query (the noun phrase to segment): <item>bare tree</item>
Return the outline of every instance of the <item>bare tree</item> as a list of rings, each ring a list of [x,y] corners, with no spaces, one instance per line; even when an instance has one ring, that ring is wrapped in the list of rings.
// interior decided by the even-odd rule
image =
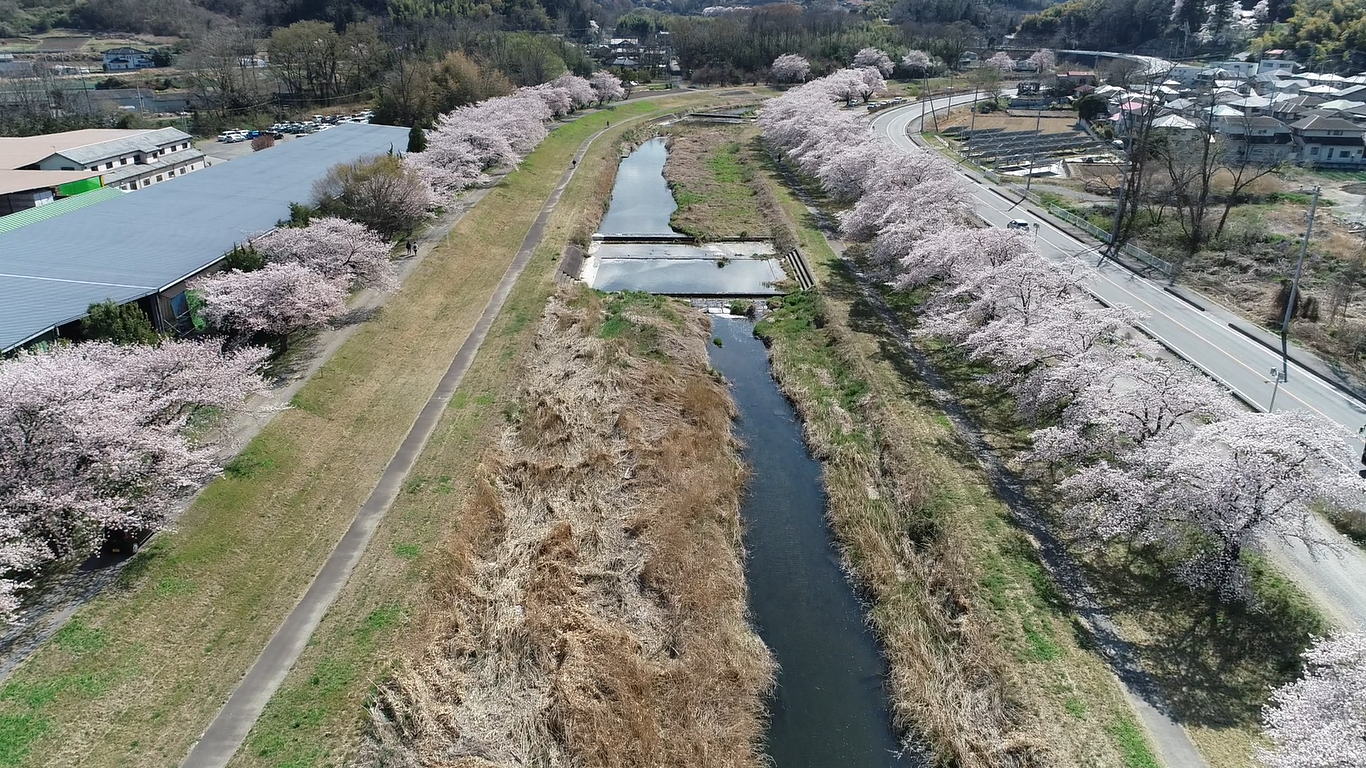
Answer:
[[[260,68],[256,66],[256,55],[260,39],[253,30],[237,27],[225,27],[214,30],[198,40],[187,58],[187,63],[193,89],[200,102],[211,112],[220,116],[226,116],[260,103],[262,99]]]

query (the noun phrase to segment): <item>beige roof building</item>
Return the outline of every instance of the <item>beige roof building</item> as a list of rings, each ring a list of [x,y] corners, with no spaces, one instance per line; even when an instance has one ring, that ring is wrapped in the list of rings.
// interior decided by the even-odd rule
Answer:
[[[110,141],[128,138],[153,132],[145,129],[84,129],[37,136],[12,138],[0,138],[0,169],[18,169],[33,165],[54,154]]]

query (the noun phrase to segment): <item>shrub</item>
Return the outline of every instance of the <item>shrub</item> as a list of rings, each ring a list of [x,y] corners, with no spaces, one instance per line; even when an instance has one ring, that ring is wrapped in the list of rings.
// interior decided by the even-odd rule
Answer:
[[[107,340],[119,344],[155,344],[160,338],[154,329],[148,316],[135,304],[121,304],[111,300],[89,305],[87,317],[82,321],[82,332],[90,340]]]
[[[394,239],[410,234],[418,224],[426,218],[433,201],[430,189],[415,172],[407,167],[398,156],[388,154],[334,166],[325,177],[316,183],[313,190],[313,200],[317,213],[345,218],[366,225],[389,239]]]
[[[265,266],[265,257],[250,245],[237,245],[226,255],[224,265],[226,269],[247,272],[259,270]]]

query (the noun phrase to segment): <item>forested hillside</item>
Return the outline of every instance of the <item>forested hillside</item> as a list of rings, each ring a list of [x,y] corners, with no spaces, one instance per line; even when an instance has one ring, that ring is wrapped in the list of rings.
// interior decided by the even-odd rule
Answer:
[[[228,22],[267,27],[285,26],[299,20],[324,20],[336,23],[384,16],[404,21],[437,18],[462,18],[497,22],[506,29],[564,31],[585,29],[593,18],[614,18],[632,8],[630,0],[0,0],[0,36],[14,36],[42,32],[55,27],[165,35],[194,36]]]
[[[1069,0],[1022,19],[1018,34],[1025,40],[1059,47],[1143,52],[1176,57],[1226,53],[1249,46],[1260,29],[1289,19],[1307,10],[1311,16],[1337,18],[1336,25],[1347,19],[1362,20],[1363,0],[1295,0],[1233,0]],[[1341,40],[1340,27],[1320,23],[1323,18],[1309,25],[1318,37]],[[1294,40],[1284,40],[1285,47],[1297,47]],[[1251,12],[1251,20],[1241,17]]]

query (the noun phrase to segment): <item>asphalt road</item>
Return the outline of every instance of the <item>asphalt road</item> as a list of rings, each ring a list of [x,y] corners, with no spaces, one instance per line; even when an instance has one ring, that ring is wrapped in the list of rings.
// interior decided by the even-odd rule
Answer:
[[[1231,327],[1230,322],[1271,343],[1274,338],[1209,299],[1186,291],[1193,304],[1165,291],[1165,281],[1149,280],[1107,260],[1097,266],[1099,242],[1076,238],[1032,203],[1016,205],[1017,193],[1004,191],[965,169],[963,174],[971,180],[976,212],[990,225],[1000,226],[1017,217],[1037,226],[1036,246],[1041,255],[1058,264],[1079,269],[1084,287],[1104,303],[1126,305],[1147,316],[1140,329],[1214,378],[1250,407],[1266,411],[1273,391],[1272,369],[1280,370],[1281,356]],[[1366,632],[1366,559],[1362,551],[1321,521],[1317,533],[1322,539],[1337,544],[1336,551],[1320,550],[1317,556],[1300,542],[1273,542],[1269,554],[1345,629]],[[1276,396],[1275,410],[1297,409],[1315,412],[1338,424],[1354,436],[1366,423],[1366,403],[1336,388],[1292,361]],[[918,128],[923,106],[914,104],[881,112],[872,119],[873,128],[903,148],[913,147],[919,139],[908,136],[908,129]],[[950,107],[950,96],[930,102],[934,110]],[[972,95],[951,96],[953,105],[971,102]],[[1295,351],[1296,358],[1312,362],[1309,352]],[[1355,456],[1344,456],[1344,463],[1356,470]],[[1355,439],[1348,444],[1355,450],[1363,446]]]

